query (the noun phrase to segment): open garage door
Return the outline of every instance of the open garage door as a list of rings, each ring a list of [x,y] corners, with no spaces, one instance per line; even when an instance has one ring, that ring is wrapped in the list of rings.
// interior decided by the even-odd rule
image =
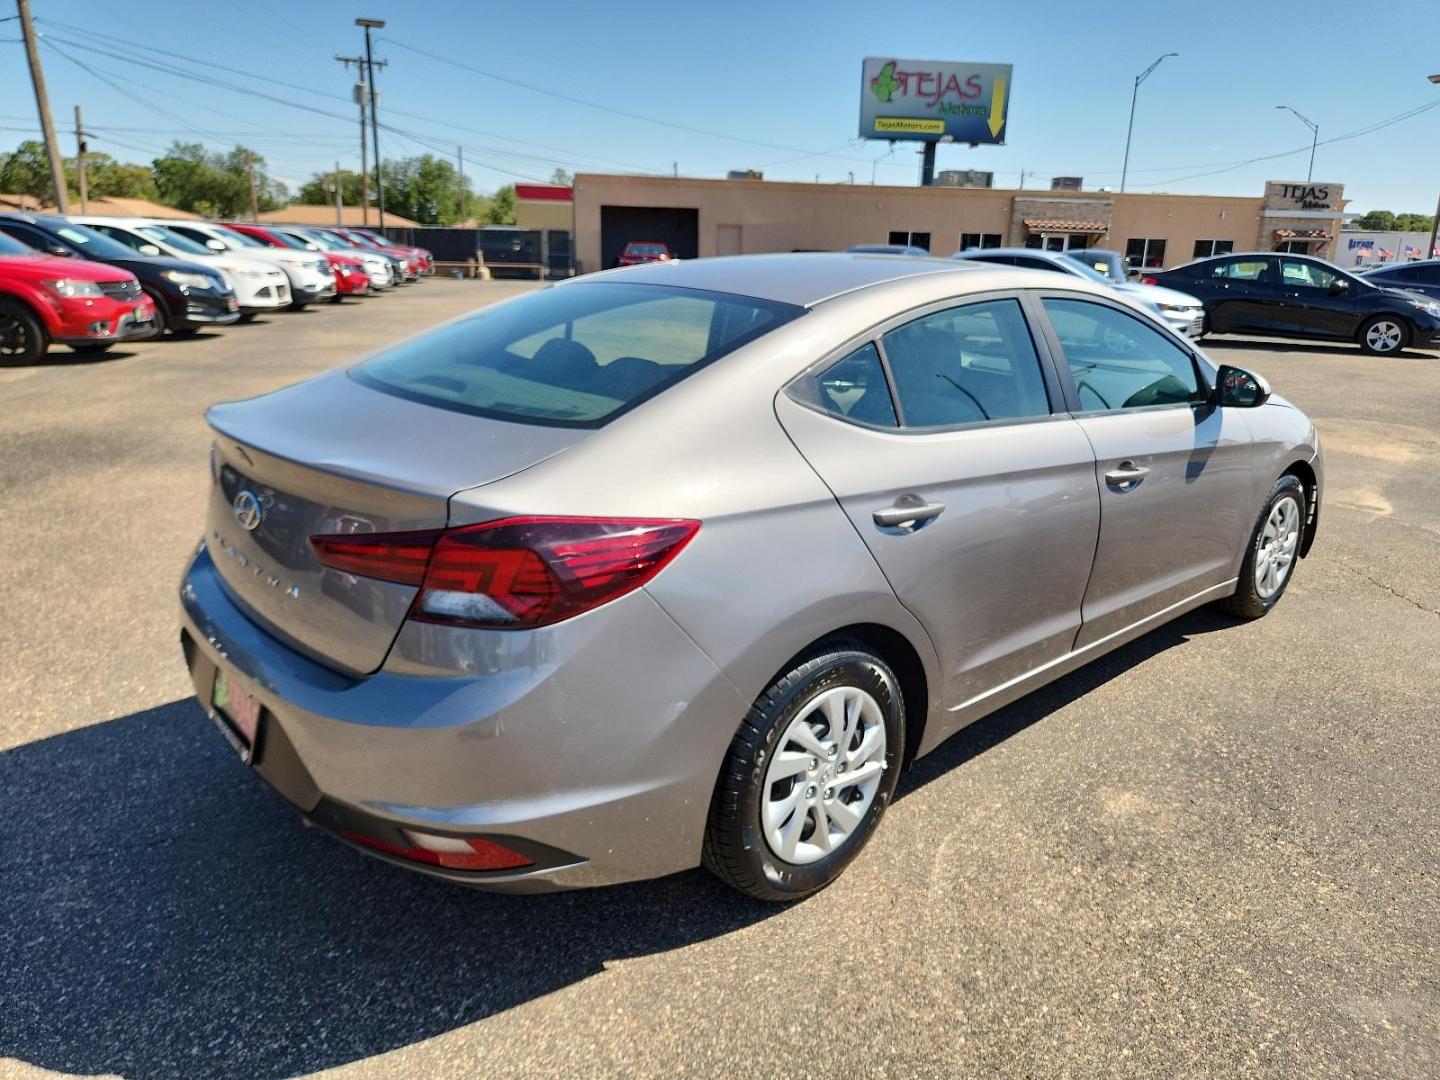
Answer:
[[[615,267],[626,243],[632,241],[657,241],[666,244],[674,257],[685,259],[698,258],[698,210],[693,208],[666,208],[611,206],[601,205],[601,266],[606,269]]]

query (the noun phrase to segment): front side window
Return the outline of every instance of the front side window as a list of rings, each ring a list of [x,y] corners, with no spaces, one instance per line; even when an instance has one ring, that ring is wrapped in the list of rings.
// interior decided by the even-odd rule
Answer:
[[[845,419],[874,426],[897,427],[898,423],[880,355],[874,343],[867,343],[859,349],[833,364],[818,376],[820,404],[830,413]]]
[[[906,427],[947,426],[984,421],[1045,416],[1051,411],[1038,356],[1018,300],[1005,299],[954,307],[915,320],[884,334],[882,341],[900,403],[901,418]]]
[[[100,260],[133,258],[133,253],[130,249],[95,230],[86,226],[68,223],[55,227],[55,232],[59,238],[73,249]]]
[[[1126,249],[1126,261],[1132,267],[1155,268],[1163,267],[1167,242],[1163,239],[1149,238],[1128,239]]]
[[[1139,319],[1109,306],[1088,301],[1048,298],[1042,301],[1063,350],[1083,411],[1105,411],[1196,402],[1204,397],[1192,357],[1167,337]]]
[[[1322,290],[1327,290],[1338,279],[1338,275],[1319,264],[1295,259],[1281,259],[1280,264],[1281,283],[1286,287]]]
[[[351,371],[351,376],[371,387],[434,406],[522,422],[594,428],[720,357],[804,313],[802,308],[736,295],[653,285],[596,282],[555,287],[483,311],[394,347]]]

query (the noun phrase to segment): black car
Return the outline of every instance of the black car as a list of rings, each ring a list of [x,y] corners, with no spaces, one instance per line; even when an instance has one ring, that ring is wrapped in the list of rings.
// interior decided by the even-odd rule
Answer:
[[[88,227],[70,222],[61,216],[6,213],[0,215],[0,231],[35,249],[49,255],[83,258],[116,266],[134,273],[144,291],[154,301],[161,330],[180,335],[194,333],[203,326],[236,322],[240,316],[235,293],[212,267],[171,258],[144,256]]]
[[[1440,299],[1440,259],[1430,259],[1382,266],[1363,272],[1361,276],[1366,280],[1385,287],[1400,288],[1408,291],[1421,293],[1435,299]]]
[[[1318,258],[1290,253],[1261,252],[1225,255],[1196,261],[1169,270],[1148,272],[1147,280],[1194,295],[1205,304],[1206,332],[1354,341],[1369,354],[1389,356],[1411,345],[1440,349],[1440,305],[1422,294],[1380,285]]]

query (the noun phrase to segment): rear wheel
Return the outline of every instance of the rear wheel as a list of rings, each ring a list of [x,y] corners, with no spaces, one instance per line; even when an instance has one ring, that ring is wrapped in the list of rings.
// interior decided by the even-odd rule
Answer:
[[[1400,352],[1408,345],[1410,337],[1410,328],[1402,318],[1387,314],[1381,314],[1368,319],[1359,332],[1359,343],[1364,351],[1372,355],[1390,355]]]
[[[750,710],[732,742],[714,793],[703,849],[703,863],[727,884],[759,900],[788,901],[806,897],[832,882],[867,843],[894,793],[904,742],[904,708],[898,680],[889,666],[866,648],[848,641],[818,645],[772,684]]]
[[[0,299],[0,362],[12,364],[25,364],[37,361],[44,356],[48,348],[48,336],[39,319],[22,303],[6,299]]]
[[[1219,603],[1230,614],[1246,619],[1255,619],[1265,615],[1278,603],[1291,579],[1302,541],[1306,509],[1306,495],[1302,482],[1292,475],[1285,475],[1277,482],[1264,505],[1253,529],[1235,593]]]

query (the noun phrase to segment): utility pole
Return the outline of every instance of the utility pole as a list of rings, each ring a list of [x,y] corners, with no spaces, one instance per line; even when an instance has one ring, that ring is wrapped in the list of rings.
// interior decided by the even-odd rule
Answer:
[[[258,201],[253,166],[253,154],[247,149],[246,154],[246,161],[249,189],[252,222],[258,222]]]
[[[372,31],[386,25],[384,20],[365,18],[357,18],[354,24],[364,29],[366,49],[366,65],[368,72],[370,120],[376,172],[376,183],[379,227],[383,234],[385,209],[382,160],[378,138],[378,96],[376,92],[375,63],[373,56]],[[386,66],[382,60],[380,67]]]
[[[337,222],[337,226],[344,226],[343,211],[343,195],[342,178],[340,166],[338,159],[335,164],[335,191]]]
[[[1275,109],[1286,110],[1291,112],[1312,131],[1312,145],[1309,166],[1307,173],[1307,185],[1313,178],[1313,167],[1316,149],[1318,142],[1318,125],[1293,108],[1287,105],[1277,105]]]
[[[87,148],[84,133],[81,107],[77,104],[74,108],[75,120],[75,131],[77,142],[77,167],[80,207],[82,213],[88,213],[87,200],[88,191],[87,186],[86,159]]]
[[[1135,77],[1132,93],[1132,103],[1131,107],[1120,189],[1121,194],[1125,192],[1128,172],[1128,163],[1133,133],[1133,125],[1139,86],[1143,83],[1166,58],[1178,57],[1179,53],[1166,53],[1153,62],[1146,70]]]
[[[23,38],[50,168],[56,208],[61,215],[69,213],[68,194],[61,155],[55,132],[30,9],[30,0],[16,0]]]
[[[357,69],[359,81],[354,90],[354,96],[359,108],[362,196],[361,204],[363,225],[369,227],[369,176],[367,120],[367,102],[369,98],[369,90],[364,57],[348,57],[337,54],[334,59],[343,63],[347,70],[353,65]]]
[[[460,206],[459,210],[461,224],[468,220],[467,211],[467,195],[465,177],[463,153],[463,146],[457,146],[457,157],[459,176]]]

